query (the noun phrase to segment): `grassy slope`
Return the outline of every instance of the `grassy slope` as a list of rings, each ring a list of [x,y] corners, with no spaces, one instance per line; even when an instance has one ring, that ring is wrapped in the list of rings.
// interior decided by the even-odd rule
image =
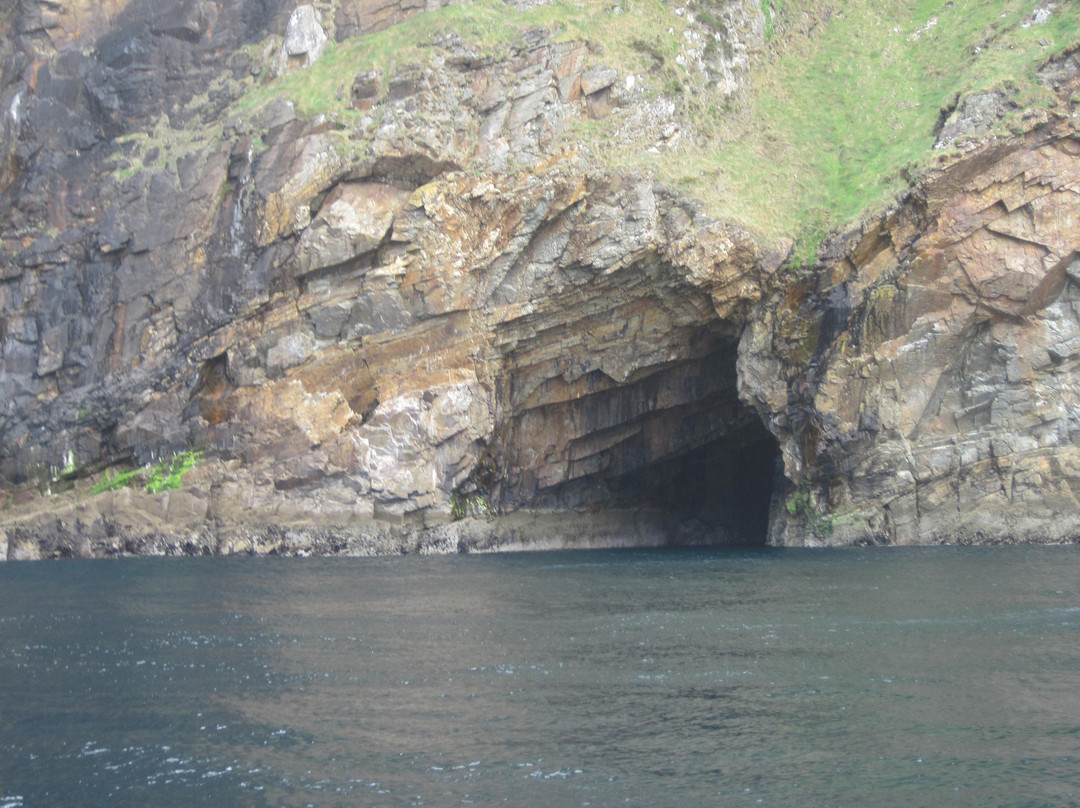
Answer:
[[[903,189],[905,168],[917,170],[933,158],[934,129],[942,109],[959,95],[981,90],[1010,89],[1019,107],[1048,104],[1050,98],[1035,84],[1035,70],[1045,59],[1080,38],[1080,10],[1075,3],[1061,3],[1047,24],[1021,27],[1022,19],[1036,7],[1034,0],[849,0],[831,5],[842,10],[817,26],[810,36],[788,35],[775,56],[757,75],[754,127],[750,136],[717,151],[714,162],[724,170],[723,193],[714,206],[736,217],[746,217],[765,233],[801,235],[805,251],[831,226],[840,226]],[[785,0],[776,16],[792,20],[796,8],[817,5],[822,20],[828,4]],[[723,198],[738,200],[737,205],[725,204]]]
[[[686,21],[660,0],[622,0],[620,14],[613,14],[611,0],[562,0],[521,12],[493,0],[474,0],[413,18],[399,26],[330,48],[319,64],[252,90],[238,108],[254,108],[276,94],[292,98],[304,116],[324,111],[348,123],[359,115],[346,107],[352,76],[378,67],[387,79],[398,64],[428,62],[433,50],[425,45],[436,35],[449,30],[496,56],[528,29],[543,26],[565,40],[585,40],[598,45],[596,61],[638,74],[652,93],[667,93],[677,100],[686,127],[696,134],[673,149],[650,155],[637,144],[620,149],[612,146],[611,129],[619,120],[584,121],[566,137],[593,147],[592,152],[616,168],[645,168],[701,200],[712,214],[740,222],[767,238],[785,235],[798,238],[799,254],[808,259],[825,233],[880,205],[906,187],[905,175],[933,160],[933,131],[943,108],[958,96],[980,90],[1007,89],[1021,108],[1049,102],[1034,80],[1035,68],[1048,57],[1080,39],[1080,2],[1060,0],[1047,24],[1021,26],[1038,4],[1031,0],[764,0],[768,44],[756,59],[749,111],[728,120],[700,74],[675,65]]]
[[[561,41],[584,40],[600,44],[605,56],[596,61],[617,65],[625,71],[642,71],[651,60],[631,43],[643,37],[660,48],[672,62],[678,51],[677,36],[656,36],[655,31],[674,27],[677,35],[687,26],[660,0],[630,0],[630,12],[613,16],[606,0],[558,0],[523,12],[506,5],[500,0],[475,0],[459,3],[410,18],[404,23],[344,43],[330,44],[321,60],[306,70],[292,71],[281,78],[253,89],[235,107],[240,112],[260,106],[272,97],[286,97],[296,102],[299,114],[329,113],[346,119],[354,113],[348,108],[348,91],[355,74],[377,69],[381,71],[385,82],[399,65],[428,63],[432,57],[431,40],[443,33],[454,33],[483,52],[497,58],[521,38],[522,31],[539,28],[550,31]]]

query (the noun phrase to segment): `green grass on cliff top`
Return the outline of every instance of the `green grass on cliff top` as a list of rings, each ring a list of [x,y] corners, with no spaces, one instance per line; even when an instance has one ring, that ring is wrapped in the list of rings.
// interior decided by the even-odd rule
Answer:
[[[346,107],[352,76],[377,67],[387,79],[398,64],[428,62],[432,37],[449,30],[497,57],[527,29],[541,27],[557,33],[559,40],[585,40],[592,44],[593,60],[642,77],[651,92],[675,99],[684,128],[695,133],[673,148],[647,153],[638,142],[620,149],[611,136],[620,118],[580,122],[564,139],[582,141],[614,168],[652,170],[663,180],[702,200],[711,214],[742,223],[765,237],[792,236],[807,259],[825,234],[880,205],[905,188],[909,177],[933,159],[934,132],[942,110],[972,91],[999,90],[1010,96],[1020,111],[1050,103],[1050,95],[1036,83],[1035,71],[1044,60],[1080,39],[1080,2],[1059,0],[1047,23],[1024,25],[1042,3],[1037,0],[765,0],[767,46],[754,55],[753,84],[745,110],[728,110],[703,76],[676,64],[687,20],[675,12],[681,0],[621,0],[617,14],[613,0],[560,0],[522,12],[495,0],[474,0],[411,18],[403,24],[335,46],[311,69],[296,71],[249,94],[241,106],[256,107],[275,94],[293,98],[303,116],[323,112],[347,119],[358,114]],[[712,0],[685,0],[690,10],[707,11]]]
[[[521,39],[523,32],[539,28],[551,32],[558,41],[587,41],[599,47],[596,62],[618,67],[621,72],[642,72],[651,64],[651,56],[636,43],[645,42],[658,49],[662,57],[673,63],[678,51],[677,37],[687,26],[662,0],[628,0],[628,13],[612,14],[610,0],[559,0],[527,10],[514,9],[500,0],[469,0],[417,15],[398,25],[342,43],[330,43],[323,57],[309,68],[291,72],[248,93],[235,107],[240,112],[261,106],[274,96],[292,99],[301,117],[322,113],[347,118],[354,113],[349,107],[349,89],[356,74],[379,69],[385,83],[400,65],[429,63],[433,55],[432,41],[441,34],[454,33],[486,54],[498,59]],[[665,36],[656,35],[662,27]],[[672,28],[676,36],[665,33]]]
[[[704,176],[717,176],[715,187],[703,191],[715,211],[748,220],[765,233],[801,236],[805,251],[829,229],[847,223],[904,189],[906,177],[926,165],[933,157],[934,132],[942,110],[972,91],[997,90],[1008,94],[1020,111],[1050,103],[1050,94],[1036,83],[1035,70],[1049,57],[1080,38],[1080,10],[1077,3],[1061,3],[1044,25],[1022,25],[1038,4],[1032,0],[851,0],[836,4],[821,3],[772,0],[781,20],[791,26],[799,9],[817,6],[819,23],[809,36],[788,33],[756,74],[752,121],[744,136],[699,159]],[[692,188],[709,185],[685,172]],[[1002,122],[1006,128],[1017,125],[1015,119]]]

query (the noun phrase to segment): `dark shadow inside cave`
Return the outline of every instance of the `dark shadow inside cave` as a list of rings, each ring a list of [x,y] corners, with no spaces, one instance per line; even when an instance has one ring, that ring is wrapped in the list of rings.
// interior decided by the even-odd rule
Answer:
[[[621,503],[659,509],[671,516],[671,543],[689,543],[758,546],[766,544],[770,511],[780,458],[778,443],[757,419],[737,432],[680,455],[650,464],[612,481],[613,500]]]
[[[765,545],[780,456],[779,446],[753,409],[739,400],[737,387],[736,342],[702,331],[686,359],[648,370],[618,385],[603,377],[591,382],[583,376],[582,395],[529,413],[522,421],[531,427],[520,431],[533,446],[577,430],[565,448],[569,480],[539,493],[539,503],[565,509],[600,510],[641,509],[662,512],[668,544]],[[536,479],[525,478],[524,491],[531,491]]]
[[[506,391],[507,409],[517,411],[500,435],[494,456],[499,457],[497,482],[484,485],[502,506],[594,513],[609,510],[649,511],[660,517],[666,544],[765,545],[781,451],[754,409],[740,400],[738,389],[738,335],[718,321],[708,325],[669,329],[653,336],[666,344],[642,345],[618,333],[587,358],[553,352],[543,334],[505,337],[515,348],[508,361],[512,381]],[[660,320],[669,315],[646,300],[635,311],[639,319],[650,313]],[[641,359],[644,349],[654,363],[643,362],[630,373],[625,366]],[[598,330],[605,323],[589,321]]]

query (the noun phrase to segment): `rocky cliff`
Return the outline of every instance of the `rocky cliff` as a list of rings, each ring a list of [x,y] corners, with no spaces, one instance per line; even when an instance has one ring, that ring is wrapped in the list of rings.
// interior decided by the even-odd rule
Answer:
[[[1071,540],[1078,533],[1077,367],[1080,327],[1076,306],[1080,276],[1080,144],[1071,118],[1042,126],[1010,143],[979,149],[923,182],[911,197],[838,240],[827,253],[818,277],[778,288],[759,309],[740,348],[740,388],[781,439],[786,475],[799,488],[785,511],[776,512],[770,535],[779,544],[809,541],[908,543]]]
[[[22,2],[0,14],[0,205],[0,485],[11,491],[0,517],[0,555],[12,558],[140,552],[448,552],[502,547],[691,542],[898,543],[1073,540],[1080,532],[1077,360],[1080,349],[1080,145],[1075,108],[1080,62],[1069,48],[1041,61],[1037,81],[1050,100],[1002,133],[1006,95],[970,96],[944,112],[936,134],[943,157],[926,164],[904,192],[841,230],[808,260],[795,260],[790,239],[710,210],[618,154],[673,155],[724,147],[694,123],[698,96],[671,88],[672,76],[689,76],[722,105],[732,132],[746,131],[756,61],[766,57],[773,10],[752,0],[608,8],[612,30],[629,18],[672,20],[670,46],[634,40],[630,62],[613,42],[576,35],[563,7],[385,3],[369,0]],[[196,448],[203,456],[178,489],[158,493],[101,484],[103,474],[144,466]]]

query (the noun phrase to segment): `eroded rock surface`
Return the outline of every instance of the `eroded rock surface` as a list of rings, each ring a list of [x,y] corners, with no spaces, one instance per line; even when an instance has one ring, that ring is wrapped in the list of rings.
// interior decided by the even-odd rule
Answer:
[[[739,479],[740,452],[770,439],[736,393],[735,344],[760,293],[758,247],[747,232],[719,224],[648,178],[605,173],[559,138],[572,120],[609,116],[636,98],[633,87],[579,42],[554,42],[548,32],[532,31],[495,61],[451,33],[435,37],[431,63],[357,74],[342,85],[362,117],[355,128],[301,115],[286,101],[226,114],[222,130],[182,122],[219,116],[258,70],[309,70],[332,35],[339,39],[390,25],[421,7],[364,3],[264,4],[256,17],[207,0],[160,8],[135,0],[99,28],[80,28],[72,5],[50,41],[32,39],[32,61],[4,75],[19,100],[4,132],[17,168],[3,191],[12,204],[4,233],[0,467],[6,479],[62,488],[61,472],[149,462],[194,445],[208,454],[189,491],[202,513],[130,492],[71,506],[66,517],[16,515],[5,530],[11,557],[161,552],[352,552],[480,548],[499,543],[489,529],[452,522],[452,517],[537,509],[593,515],[595,542],[612,543],[609,512],[632,543],[665,541],[654,512],[693,509],[696,521],[675,520],[680,541],[741,540],[750,529],[735,505],[701,508],[694,493]],[[671,109],[628,120],[627,136],[660,143]],[[731,40],[722,67],[732,93],[747,68],[744,44]],[[732,3],[725,20],[760,38],[760,9]],[[691,487],[664,483],[682,458]],[[22,9],[11,24],[27,28],[37,11]],[[144,76],[150,92],[135,93],[135,76]],[[274,539],[284,528],[308,539]],[[507,542],[528,545],[520,530]]]
[[[790,509],[776,511],[772,539],[778,543],[874,541],[900,544],[1016,540],[1074,540],[1080,531],[1077,374],[1080,345],[1080,228],[1080,141],[1071,121],[1056,121],[1005,147],[987,147],[937,174],[911,199],[838,244],[819,279],[792,282],[761,309],[743,346],[741,383],[781,439],[792,496]]]
[[[232,5],[209,0],[104,4],[96,17],[82,4],[23,3],[0,14],[0,238],[0,484],[12,494],[0,517],[0,557],[25,558],[152,553],[319,553],[454,552],[516,547],[760,541],[807,543],[1074,540],[1078,531],[1076,362],[1080,344],[1080,178],[1075,120],[1076,54],[1066,54],[1042,71],[1062,106],[1013,140],[978,145],[979,126],[1001,112],[968,100],[941,136],[974,138],[950,165],[933,170],[908,198],[835,243],[813,271],[781,267],[791,242],[764,245],[643,175],[613,173],[566,135],[576,123],[611,117],[619,144],[661,151],[682,139],[672,100],[606,64],[600,50],[535,29],[493,55],[447,31],[425,43],[427,61],[334,77],[350,116],[305,115],[282,97],[244,106],[263,74],[313,70],[327,46],[443,5],[350,0]],[[759,3],[731,0],[689,31],[678,56],[707,74],[736,113],[764,27]],[[206,454],[179,492],[88,495],[88,480],[104,469],[144,464],[192,447]]]

